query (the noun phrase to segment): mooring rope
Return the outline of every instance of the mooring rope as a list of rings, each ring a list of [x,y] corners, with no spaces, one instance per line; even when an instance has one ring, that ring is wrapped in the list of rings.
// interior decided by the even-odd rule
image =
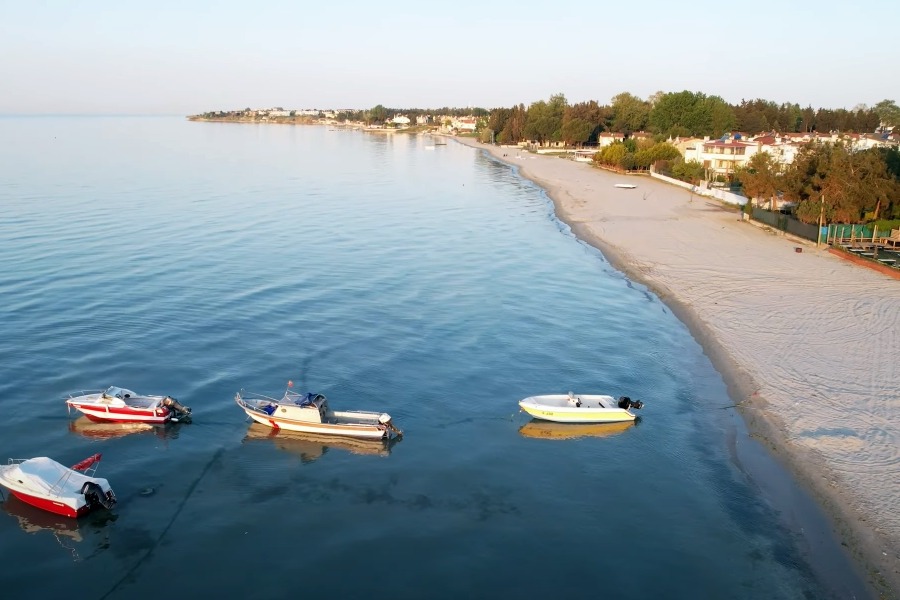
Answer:
[[[166,526],[156,540],[133,566],[104,594],[100,596],[100,600],[104,600],[112,594],[127,580],[131,577],[146,560],[150,557],[153,552],[160,544],[180,514],[183,508],[193,493],[199,483],[205,476],[211,467],[220,457],[224,452],[224,447],[218,449],[211,459],[207,463],[199,475],[190,486]]]

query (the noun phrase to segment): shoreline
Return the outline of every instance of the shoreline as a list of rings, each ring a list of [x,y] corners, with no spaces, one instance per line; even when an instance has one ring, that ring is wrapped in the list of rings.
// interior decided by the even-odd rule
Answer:
[[[600,250],[613,267],[652,290],[690,332],[723,379],[749,435],[807,491],[823,512],[833,535],[876,597],[895,598],[900,594],[900,521],[894,505],[900,494],[900,456],[892,446],[900,442],[899,369],[890,366],[900,355],[900,287],[884,275],[854,266],[822,249],[791,256],[797,243],[742,223],[739,212],[656,180],[640,177],[637,190],[615,190],[613,184],[625,177],[556,157],[532,155],[518,149],[487,146],[473,139],[453,137],[459,143],[488,153],[495,159],[515,167],[521,176],[543,188],[553,203],[558,218],[570,226],[575,236]],[[794,312],[821,310],[813,323]],[[864,416],[849,423],[841,417],[858,409]],[[772,384],[782,378],[790,382],[786,390]],[[750,472],[753,479],[766,478],[765,472]],[[872,369],[867,359],[881,360]]]

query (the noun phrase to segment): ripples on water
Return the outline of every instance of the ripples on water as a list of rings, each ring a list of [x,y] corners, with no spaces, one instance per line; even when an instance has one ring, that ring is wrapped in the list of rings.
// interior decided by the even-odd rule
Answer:
[[[68,464],[99,450],[105,454],[100,474],[111,480],[121,500],[114,520],[78,522],[75,538],[8,501],[0,515],[3,590],[16,596],[145,597],[160,592],[160,575],[173,574],[175,598],[222,591],[248,597],[333,596],[457,597],[786,598],[828,596],[798,552],[796,538],[730,461],[726,413],[707,409],[731,404],[719,379],[691,337],[655,297],[630,283],[557,221],[545,195],[509,168],[455,143],[424,153],[424,137],[378,136],[319,128],[188,123],[178,119],[1,119],[0,213],[0,395],[2,452],[18,458],[46,454]],[[231,399],[240,387],[277,395],[287,380],[328,395],[335,408],[389,411],[407,436],[394,446],[377,448],[276,434],[249,426]],[[195,424],[138,432],[105,431],[65,414],[64,392],[111,384],[175,396],[195,410]],[[644,419],[638,426],[569,438],[530,424],[515,404],[523,396],[571,390],[625,394],[645,400]]]

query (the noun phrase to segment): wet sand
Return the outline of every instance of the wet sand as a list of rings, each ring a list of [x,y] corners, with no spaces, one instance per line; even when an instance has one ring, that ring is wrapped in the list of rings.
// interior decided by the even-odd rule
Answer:
[[[652,289],[689,328],[724,379],[750,433],[795,475],[827,514],[835,534],[881,597],[896,597],[900,586],[900,424],[900,281],[850,263],[810,243],[794,240],[742,221],[737,209],[648,177],[619,175],[569,160],[480,144],[471,138],[453,138],[460,143],[490,152],[495,158],[518,167],[520,174],[544,188],[555,204],[557,215],[579,238],[600,249],[615,267]],[[617,183],[637,184],[635,189],[614,188]]]

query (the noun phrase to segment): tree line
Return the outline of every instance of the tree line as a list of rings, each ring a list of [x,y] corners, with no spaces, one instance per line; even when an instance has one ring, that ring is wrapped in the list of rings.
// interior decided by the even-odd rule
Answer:
[[[805,223],[815,223],[821,218],[828,223],[878,222],[880,230],[900,226],[900,160],[900,151],[895,148],[876,148],[855,152],[843,144],[827,144],[811,142],[804,146],[790,165],[782,165],[765,151],[752,156],[745,167],[737,171],[736,178],[741,184],[746,195],[774,207],[778,197],[796,204],[794,215]]]
[[[606,131],[628,134],[639,131],[651,132],[663,139],[676,136],[719,137],[731,131],[742,131],[752,134],[774,131],[780,133],[841,131],[863,133],[873,132],[882,124],[900,126],[900,109],[893,100],[884,100],[872,107],[861,104],[852,109],[801,108],[797,103],[778,103],[760,99],[744,100],[733,106],[718,96],[684,90],[680,92],[657,92],[645,100],[625,91],[614,96],[609,104],[603,105],[593,100],[570,105],[563,94],[552,95],[548,101],[541,100],[526,106],[522,104],[507,108],[496,108],[490,111],[484,128],[500,143],[516,143],[527,140],[539,142],[562,142],[568,145],[590,144],[596,142],[600,133]]]

